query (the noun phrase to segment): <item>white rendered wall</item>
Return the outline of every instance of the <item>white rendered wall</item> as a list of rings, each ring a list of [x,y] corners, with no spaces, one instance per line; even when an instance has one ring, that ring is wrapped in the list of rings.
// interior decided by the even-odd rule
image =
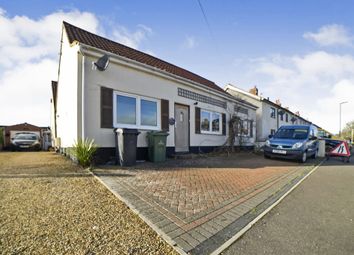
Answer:
[[[264,102],[262,102],[263,113],[262,118],[262,133],[260,138],[261,140],[259,141],[265,141],[267,138],[268,140],[268,135],[270,135],[271,129],[275,129],[273,130],[277,131],[277,108]],[[271,108],[275,108],[275,118],[270,118]]]
[[[62,51],[58,81],[57,100],[57,137],[59,137],[61,141],[61,147],[71,147],[76,139],[77,141],[78,127],[78,102],[77,98],[78,84],[78,46],[70,47],[65,31],[64,30],[63,36]]]
[[[175,103],[188,105],[190,110],[190,146],[218,146],[225,143],[227,136],[220,135],[200,134],[195,134],[195,100],[193,100],[178,96],[178,88],[185,89],[221,100],[225,101],[225,99],[197,89],[195,89],[181,83],[152,74],[148,73],[115,63],[112,61],[106,71],[101,72],[92,68],[92,62],[98,58],[86,56],[85,69],[85,84],[86,106],[85,118],[86,136],[94,139],[97,144],[101,147],[114,147],[114,138],[113,129],[105,129],[100,127],[100,86],[111,88],[117,91],[159,99],[164,99],[169,100],[169,118],[174,117],[174,109]],[[226,123],[228,123],[231,112],[223,108],[199,102],[197,107],[217,112],[226,114]],[[140,130],[141,134],[138,137],[138,147],[147,147],[146,135],[146,131]],[[170,126],[169,135],[167,138],[167,146],[174,146],[174,126]],[[228,109],[233,109],[233,104],[228,102]],[[226,130],[228,135],[228,124]]]

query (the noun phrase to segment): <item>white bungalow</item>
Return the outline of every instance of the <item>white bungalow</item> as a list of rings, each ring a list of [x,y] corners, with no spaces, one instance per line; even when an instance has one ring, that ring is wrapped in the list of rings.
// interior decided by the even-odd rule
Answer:
[[[152,56],[89,32],[64,22],[63,24],[58,77],[58,81],[52,82],[52,131],[56,145],[62,152],[73,146],[75,140],[88,138],[94,139],[99,148],[98,152],[99,162],[105,162],[111,159],[115,154],[114,128],[135,128],[139,130],[137,154],[138,159],[144,159],[147,155],[147,145],[146,132],[153,130],[163,130],[168,132],[167,143],[167,154],[195,152],[208,152],[219,146],[225,145],[228,138],[228,121],[235,112],[241,116],[243,128],[247,131],[242,134],[248,137],[246,146],[253,146],[256,134],[256,111],[257,107],[245,101],[237,99],[227,93],[213,82],[191,72]],[[104,64],[109,62],[108,66],[96,65],[100,58]],[[109,58],[101,59],[105,55]]]

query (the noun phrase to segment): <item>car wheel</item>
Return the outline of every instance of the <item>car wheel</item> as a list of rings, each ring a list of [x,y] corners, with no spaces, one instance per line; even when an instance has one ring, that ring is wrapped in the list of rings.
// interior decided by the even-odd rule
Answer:
[[[301,163],[305,163],[307,159],[307,155],[306,150],[304,153],[303,151],[300,161]]]

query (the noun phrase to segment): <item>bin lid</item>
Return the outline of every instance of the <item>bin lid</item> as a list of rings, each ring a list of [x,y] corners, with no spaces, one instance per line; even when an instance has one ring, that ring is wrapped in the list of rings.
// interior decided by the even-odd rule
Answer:
[[[162,131],[151,131],[147,133],[149,136],[168,136],[169,134],[168,132]]]
[[[137,130],[139,129],[120,128],[117,128],[116,131],[117,133],[130,134],[139,134],[141,133]]]

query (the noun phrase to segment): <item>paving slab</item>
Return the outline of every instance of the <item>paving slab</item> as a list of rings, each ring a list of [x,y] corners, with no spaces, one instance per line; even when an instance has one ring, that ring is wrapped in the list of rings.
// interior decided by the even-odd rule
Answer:
[[[252,153],[238,153],[240,154],[223,155],[189,159],[169,160],[163,163],[157,164],[146,162],[130,168],[124,168],[116,166],[96,168],[94,173],[108,188],[136,212],[144,217],[156,231],[162,234],[166,241],[176,246],[176,250],[183,254],[209,254],[216,250],[261,213],[288,190],[299,181],[318,164],[320,160],[311,160],[304,164],[280,160],[269,160]]]

